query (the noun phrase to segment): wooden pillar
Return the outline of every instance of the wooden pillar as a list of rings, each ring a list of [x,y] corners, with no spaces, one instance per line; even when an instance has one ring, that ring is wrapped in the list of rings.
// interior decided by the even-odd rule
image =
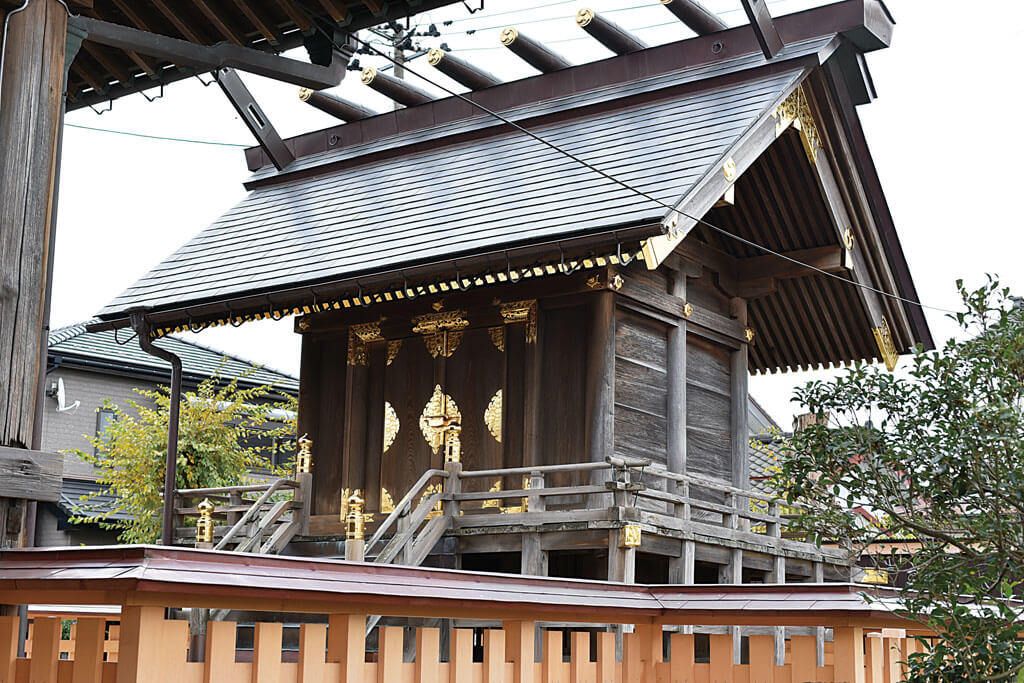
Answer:
[[[117,683],[142,683],[161,679],[163,675],[162,667],[164,659],[161,654],[164,649],[163,608],[152,606],[126,606],[122,606],[117,676]]]
[[[349,363],[346,367],[344,416],[342,488],[358,489],[363,487],[367,478],[366,470],[367,426],[369,369],[366,365],[352,364],[353,354],[349,352]],[[340,506],[341,490],[333,492]],[[363,496],[366,501],[368,492],[364,491]],[[323,514],[324,510],[318,508],[318,513]]]
[[[505,632],[505,649],[506,657],[513,665],[513,682],[518,683],[534,683],[535,677],[534,663],[535,659],[536,625],[534,621],[507,621],[502,624]]]
[[[615,294],[609,290],[593,294],[587,344],[587,370],[585,403],[586,421],[586,449],[589,462],[602,462],[613,453],[614,441],[614,385],[615,363]]]
[[[548,553],[541,547],[541,533],[526,533],[521,535],[521,575],[548,576]],[[529,512],[545,512],[545,498],[538,495],[532,495],[527,498]],[[542,472],[533,472],[530,476],[530,490],[537,491],[545,487],[545,479]]]
[[[687,377],[686,348],[686,319],[681,314],[675,326],[669,328],[667,340],[667,468],[671,472],[686,473],[686,450],[687,446],[686,433],[687,422],[686,407],[686,381]],[[670,294],[684,300],[686,296],[686,278],[684,272],[676,271],[673,275]]]
[[[746,489],[750,487],[749,459],[748,408],[748,349],[746,344],[742,344],[740,348],[732,353],[730,358],[731,396],[732,483],[736,488]],[[741,324],[746,324],[746,301],[741,299],[734,299],[732,303],[733,315]],[[739,503],[746,504],[744,500]]]
[[[383,452],[384,431],[385,375],[387,352],[387,343],[376,342],[368,345],[369,369],[367,396],[366,436],[365,438],[366,450],[363,456],[366,461],[363,486],[366,510],[380,510],[381,488],[381,467]],[[396,491],[396,499],[405,493]]]
[[[847,681],[851,683],[865,683],[864,633],[862,628],[854,627],[852,628],[835,628],[834,633],[834,680],[839,681]],[[817,666],[824,666],[820,662]]]
[[[825,627],[819,625],[815,630],[817,666],[824,666],[825,654],[824,655],[825,632]],[[823,574],[824,566],[822,562],[814,562],[812,566],[813,571],[812,578],[813,582],[818,583],[824,583],[824,578]]]
[[[341,681],[363,681],[365,670],[365,647],[366,615],[339,614],[329,616],[327,640],[327,661],[341,663]]]
[[[0,348],[14,351],[0,356],[0,445],[31,447],[41,365],[44,356],[48,282],[51,263],[59,161],[58,152],[63,106],[63,92],[68,56],[66,52],[67,12],[57,0],[30,0],[25,10],[9,15],[0,96],[0,279]]]

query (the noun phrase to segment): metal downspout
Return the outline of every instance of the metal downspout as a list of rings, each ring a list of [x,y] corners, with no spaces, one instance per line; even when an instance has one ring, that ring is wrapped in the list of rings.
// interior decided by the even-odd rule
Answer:
[[[174,354],[153,344],[151,337],[151,328],[143,313],[135,312],[131,314],[131,324],[137,335],[140,347],[147,353],[168,362],[171,366],[170,400],[164,492],[161,545],[173,545],[173,529],[178,442],[182,376],[182,363],[180,358]]]

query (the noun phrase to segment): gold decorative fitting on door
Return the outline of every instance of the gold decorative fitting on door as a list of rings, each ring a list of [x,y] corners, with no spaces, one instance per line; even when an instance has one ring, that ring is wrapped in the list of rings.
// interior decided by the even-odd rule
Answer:
[[[798,86],[776,109],[773,115],[776,119],[776,137],[781,136],[791,125],[799,131],[807,158],[812,165],[817,164],[817,152],[823,147],[821,137],[817,128],[810,105],[802,86]]]
[[[387,452],[395,440],[400,429],[400,421],[396,412],[390,402],[385,401],[384,410],[384,439],[382,452]]]
[[[458,407],[452,398],[444,393],[440,385],[436,385],[433,393],[424,408],[419,421],[421,432],[435,455],[443,445],[447,446],[451,442],[457,442],[461,421],[461,414]],[[450,450],[446,446],[446,454]]]
[[[450,357],[460,344],[463,336],[463,330],[469,326],[465,311],[461,310],[454,310],[417,316],[412,319],[414,333],[423,334],[426,347],[432,357]]]
[[[526,333],[526,342],[533,343],[537,341],[537,304],[536,300],[524,300],[520,301],[509,302],[500,304],[500,314],[504,323],[509,324],[525,322],[527,326]]]
[[[499,444],[502,440],[502,390],[498,389],[491,399],[484,413],[484,421],[490,433]]]

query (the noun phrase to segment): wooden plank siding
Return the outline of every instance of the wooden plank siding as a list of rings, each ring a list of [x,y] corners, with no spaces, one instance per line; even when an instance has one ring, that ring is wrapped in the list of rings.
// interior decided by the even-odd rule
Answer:
[[[731,376],[729,350],[688,330],[687,345],[687,472],[705,475],[728,482],[732,479],[731,416]]]
[[[614,451],[616,455],[637,458],[647,458],[657,463],[667,464],[667,372],[667,325],[620,310],[616,322],[615,357],[615,396]]]

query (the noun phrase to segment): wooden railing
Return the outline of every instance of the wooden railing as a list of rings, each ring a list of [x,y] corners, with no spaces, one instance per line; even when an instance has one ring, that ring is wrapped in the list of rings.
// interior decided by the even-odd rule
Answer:
[[[75,621],[72,639],[61,639],[61,618],[37,617],[32,625],[31,657],[16,657],[18,618],[0,616],[0,680],[45,682],[158,681],[280,681],[514,683],[550,681],[584,683],[735,681],[891,683],[902,679],[902,662],[921,646],[903,630],[909,624],[888,610],[885,591],[839,584],[780,586],[642,586],[283,558],[152,547],[0,552],[0,600],[9,604],[30,602],[44,592],[52,602],[122,603],[119,634],[113,637],[104,617],[82,616]],[[255,623],[251,658],[239,656],[234,622],[210,622],[204,640],[190,636],[186,619],[166,619],[166,608],[225,606],[262,613],[276,608],[309,615],[299,626],[297,652],[282,653],[282,623],[267,620]],[[784,661],[778,661],[771,635],[750,634],[748,655],[741,664],[731,635],[682,633],[677,627],[765,626],[772,624],[793,627],[824,626],[829,634],[824,666],[818,666],[814,636],[793,635],[786,643]],[[364,627],[369,610],[415,618],[446,618],[471,627],[455,629],[380,627],[375,649],[368,651]],[[606,623],[624,624],[621,649],[614,632],[598,630]],[[537,633],[540,638],[540,657],[534,656]],[[553,621],[560,624],[556,631],[544,627]],[[872,603],[860,595],[871,589]],[[411,662],[402,651],[414,652]]]

